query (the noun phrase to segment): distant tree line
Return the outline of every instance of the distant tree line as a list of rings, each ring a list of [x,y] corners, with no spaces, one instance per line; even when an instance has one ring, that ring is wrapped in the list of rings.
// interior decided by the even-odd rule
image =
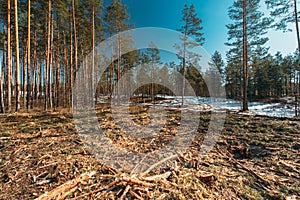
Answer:
[[[95,98],[95,102],[102,95],[111,96],[116,85],[124,74],[129,73],[126,80],[119,84],[120,90],[133,87],[138,88],[134,93],[154,100],[155,94],[174,95],[165,85],[172,85],[180,90],[183,97],[187,92],[186,79],[198,96],[210,96],[207,85],[213,85],[213,90],[217,93],[221,92],[221,87],[225,85],[227,97],[243,100],[243,110],[248,110],[248,99],[252,100],[273,97],[300,95],[300,77],[299,54],[300,45],[298,21],[299,17],[296,0],[265,0],[267,5],[271,12],[272,18],[263,15],[260,8],[261,0],[236,0],[227,12],[233,23],[227,25],[228,31],[228,42],[226,43],[230,48],[226,55],[226,63],[218,51],[211,56],[212,66],[203,75],[192,65],[201,58],[192,53],[192,49],[203,45],[205,40],[202,30],[202,21],[196,14],[196,7],[192,5],[185,5],[181,14],[181,22],[178,26],[178,30],[182,35],[174,46],[178,51],[178,61],[163,63],[160,52],[154,43],[149,44],[149,48],[141,50],[132,51],[124,55],[120,55],[120,50],[134,44],[129,38],[124,44],[124,38],[117,38],[116,50],[117,56],[102,75],[97,74],[96,56],[95,47],[102,41],[109,37],[134,27],[129,21],[127,6],[119,0],[112,0],[107,6],[100,0],[68,0],[64,1],[54,0],[5,0],[0,6],[0,51],[2,55],[0,79],[0,106],[1,112],[10,112],[35,108],[54,109],[61,107],[72,108],[73,88],[79,69],[83,69],[84,79],[92,85],[98,80]],[[283,57],[279,51],[276,55],[270,55],[266,44],[269,39],[265,35],[269,29],[274,28],[280,30],[288,31],[289,24],[295,25],[299,50],[292,54]],[[139,79],[160,80],[163,84],[138,85]],[[92,55],[91,67],[87,67],[84,59],[88,55]],[[178,73],[186,78],[178,83]],[[162,67],[154,67],[152,63],[159,63]],[[118,99],[121,92],[117,91]],[[168,76],[170,80],[163,79]],[[136,69],[134,74],[131,69]],[[188,40],[193,37],[193,41]]]

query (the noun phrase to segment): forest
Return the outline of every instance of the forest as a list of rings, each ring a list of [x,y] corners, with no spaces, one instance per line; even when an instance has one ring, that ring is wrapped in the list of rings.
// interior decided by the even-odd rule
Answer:
[[[226,46],[228,50],[224,56],[218,48],[209,56],[208,69],[200,72],[196,65],[204,58],[193,51],[207,43],[204,22],[197,11],[203,9],[196,4],[185,4],[178,13],[181,20],[175,30],[181,35],[173,46],[177,53],[171,56],[158,46],[162,45],[150,42],[146,48],[141,49],[135,48],[135,38],[129,34],[124,37],[123,32],[129,33],[136,28],[130,17],[126,0],[2,0],[0,6],[0,199],[35,199],[39,200],[62,199],[286,199],[293,200],[300,198],[300,61],[299,0],[235,0],[224,15],[229,17],[230,23],[226,24],[227,36]],[[295,114],[291,117],[256,115],[249,111],[249,104],[260,102],[285,103],[286,99],[293,99],[288,104]],[[276,54],[270,53],[268,33],[271,29],[284,33],[293,32],[297,42],[295,51],[285,55],[279,48]],[[241,103],[239,110],[222,109],[200,103],[205,98],[217,102],[226,99]],[[107,50],[99,48],[111,38],[115,38],[113,47]],[[98,55],[105,50],[110,57],[103,58]],[[190,103],[193,94],[198,99],[196,104]],[[81,83],[81,94],[76,94]],[[124,105],[119,100],[129,100]],[[106,69],[100,63],[108,63]],[[263,4],[267,12],[261,8]],[[112,103],[116,97],[117,103]],[[205,156],[199,155],[205,151]]]
[[[86,56],[94,52],[95,47],[105,39],[120,32],[134,28],[134,25],[129,23],[130,15],[126,12],[127,7],[119,1],[113,1],[110,5],[105,5],[100,1],[50,1],[7,1],[1,5],[1,62],[1,112],[10,112],[37,107],[45,109],[59,107],[71,107],[72,91],[73,84],[79,69],[84,67],[84,60]],[[211,58],[221,76],[214,80],[217,87],[226,87],[226,97],[246,101],[260,100],[287,96],[292,97],[299,96],[300,86],[299,47],[295,52],[285,56],[279,51],[273,56],[268,51],[269,47],[264,44],[269,40],[265,35],[269,29],[288,31],[291,26],[296,26],[295,37],[299,40],[297,1],[276,2],[270,1],[265,2],[270,10],[271,16],[265,16],[260,9],[260,1],[256,0],[244,6],[243,1],[236,1],[228,10],[228,14],[233,23],[227,25],[228,33],[228,40],[225,44],[231,48],[224,59],[217,49]],[[152,62],[161,63],[166,66],[151,73],[151,69],[140,69],[148,72],[148,78],[158,77],[159,73],[171,73],[175,71],[183,74],[193,87],[197,96],[209,96],[202,76],[208,76],[215,77],[216,72],[212,70],[201,76],[188,61],[188,58],[178,54],[178,59],[171,62],[164,62],[155,44],[149,44],[149,50],[136,50],[121,56],[112,63],[109,69],[99,77],[95,72],[95,64],[92,64],[91,80],[95,82],[101,80],[98,85],[95,96],[111,94],[115,85],[124,73],[140,64]],[[202,30],[202,20],[198,17],[194,6],[186,7],[182,10],[182,25],[177,28],[182,33],[187,32],[186,36],[195,38],[195,46],[202,46],[206,40]],[[139,93],[152,94],[161,94],[166,91],[160,87],[145,86],[139,89]],[[245,104],[242,110],[247,110]],[[244,11],[247,16],[242,16]],[[187,24],[189,30],[185,30]],[[133,82],[137,81],[135,76]]]

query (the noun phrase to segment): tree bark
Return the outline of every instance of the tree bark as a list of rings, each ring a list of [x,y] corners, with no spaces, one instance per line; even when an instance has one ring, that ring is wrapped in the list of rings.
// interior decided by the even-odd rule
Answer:
[[[11,12],[11,4],[10,0],[7,1],[8,5],[8,18],[7,23],[8,21],[7,32],[7,100],[8,112],[12,111],[11,110],[12,102],[11,93],[12,95],[11,87],[12,89],[12,67],[11,50],[11,18],[10,20]]]
[[[56,107],[59,107],[60,97],[61,99],[60,90],[61,92],[60,87],[60,57],[59,59],[60,50],[59,46],[57,46],[56,51],[55,62],[56,66],[55,70],[56,68],[55,77],[56,75],[55,82],[55,91]],[[60,35],[58,30],[58,40],[60,39]]]
[[[49,75],[50,69],[50,54],[51,30],[51,0],[48,0],[48,9],[47,26],[47,44],[46,57],[46,61],[45,78],[45,96],[45,100],[44,109],[46,110],[48,109],[49,97],[49,93],[48,95],[50,85],[49,84],[49,79],[50,73]]]
[[[298,90],[297,94],[299,99],[300,95],[300,36],[298,16],[297,6],[297,2],[298,1],[294,0],[294,11],[295,17],[296,31],[298,47],[298,53],[299,51],[298,60],[299,75],[298,82]],[[295,116],[298,116],[299,112],[298,114],[298,106],[295,110]],[[296,106],[298,103],[299,102],[296,102]]]
[[[243,87],[243,111],[248,111],[248,51],[247,32],[247,0],[244,0],[243,11],[243,74],[244,78]]]
[[[73,107],[73,94],[72,96],[73,88],[73,34],[72,30],[73,25],[72,18],[70,18],[70,58],[69,79],[69,108],[72,109]]]
[[[185,75],[186,59],[186,41],[187,37],[188,36],[184,35],[184,42],[183,46],[184,44],[183,57],[183,65],[182,70],[183,70],[182,74],[183,72],[182,77],[182,100],[181,104],[183,107],[184,103],[185,87]]]
[[[19,102],[20,102],[19,88],[20,88],[19,84],[20,80],[19,82],[20,77],[19,72],[19,48],[18,25],[18,7],[17,0],[14,0],[15,18],[15,31],[16,49],[16,55],[15,68],[16,66],[15,72],[16,76],[15,77],[16,96],[15,101],[16,99],[15,111],[18,112],[20,108]]]
[[[69,77],[68,67],[67,50],[66,36],[64,31],[63,30],[63,35],[64,41],[63,39],[64,47],[64,86],[63,91],[64,97],[63,95],[64,101],[63,100],[63,105],[65,108],[69,99],[69,95],[67,94],[69,94],[67,90],[69,82],[68,76]]]
[[[4,76],[5,72],[3,71],[5,71],[4,66],[6,61],[5,58],[6,54],[5,56],[4,54],[3,59],[2,67],[1,71],[2,70],[0,78],[0,111],[1,113],[5,113],[5,109],[4,94],[4,86],[3,88],[4,82]]]
[[[52,14],[50,18],[51,24],[51,31],[50,35],[51,33],[50,40],[50,52],[49,69],[48,68],[49,72],[49,74],[48,72],[49,76],[48,78],[49,92],[50,108],[53,108],[53,86],[52,88],[53,82],[53,41],[54,33],[53,20],[52,16],[53,18]]]
[[[76,74],[78,70],[78,50],[77,33],[76,25],[75,8],[75,4],[74,0],[72,0],[72,15],[73,21],[74,37],[74,54],[75,52],[74,59],[74,72],[73,79],[72,81],[74,82],[76,78]],[[76,102],[76,99],[74,97],[75,97],[77,96],[73,96],[73,100],[74,101]],[[72,107],[74,106],[72,102]]]
[[[31,4],[30,0],[28,0],[28,36],[27,43],[28,41],[27,48],[28,48],[27,53],[28,56],[27,61],[27,73],[28,79],[27,84],[28,82],[27,89],[27,100],[26,109],[29,110],[30,106],[30,100],[32,87],[31,74],[31,41]]]
[[[28,54],[27,49],[28,51],[27,44],[28,44],[27,39],[26,39],[24,43],[24,47],[23,62],[23,76],[22,85],[23,103],[23,107],[26,107],[26,94],[25,96],[27,89],[27,78],[26,74],[27,64],[27,52]]]
[[[96,95],[94,93],[95,90],[96,92],[95,83],[95,79],[94,81],[95,77],[94,75],[95,71],[95,8],[94,3],[93,1],[92,8],[92,61],[91,78],[91,87],[90,85],[91,93],[89,94],[92,94],[92,98],[96,97],[95,98],[95,104],[98,102],[96,102],[97,100]],[[91,103],[94,99],[93,98],[92,101],[90,101]]]

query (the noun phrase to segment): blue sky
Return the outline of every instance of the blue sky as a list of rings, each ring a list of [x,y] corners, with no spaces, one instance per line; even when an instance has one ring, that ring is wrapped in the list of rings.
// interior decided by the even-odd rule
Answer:
[[[228,47],[224,44],[227,40],[227,30],[225,25],[231,22],[227,14],[227,10],[232,4],[234,0],[122,0],[122,2],[128,6],[128,11],[130,15],[130,22],[134,24],[136,28],[143,27],[162,27],[176,30],[180,25],[181,15],[181,11],[185,4],[194,4],[199,17],[203,20],[203,29],[205,40],[204,48],[211,54],[216,50],[222,53],[224,59]],[[277,51],[281,51],[285,55],[289,53],[293,53],[296,49],[296,39],[295,32],[288,33],[284,33],[277,31],[270,30],[268,35],[270,39],[266,46],[270,46],[270,53],[274,55]],[[264,5],[262,5],[262,9],[267,12]]]

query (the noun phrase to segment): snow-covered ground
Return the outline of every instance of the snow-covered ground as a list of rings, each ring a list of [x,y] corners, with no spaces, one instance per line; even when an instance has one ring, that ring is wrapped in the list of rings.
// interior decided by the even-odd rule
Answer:
[[[198,97],[185,96],[184,101],[185,106],[181,109],[206,111],[213,110],[224,110],[224,109],[237,112],[241,110],[242,102],[230,99],[220,98]],[[253,102],[249,102],[248,106],[249,106],[249,114],[257,115],[261,115],[275,117],[294,117],[295,113],[294,106],[291,104],[292,102],[287,101],[287,103],[271,103]],[[150,106],[159,106],[172,107],[176,106],[181,105],[181,97],[177,96],[178,97],[170,96],[158,96],[166,99],[161,101],[157,104],[153,104],[149,103],[143,104]],[[99,98],[97,103],[102,103],[104,99]],[[124,104],[129,105],[129,101]]]
[[[295,113],[293,105],[289,103],[285,104],[279,103],[271,103],[253,102],[249,102],[249,106],[250,114],[261,115],[276,117],[294,117]],[[197,97],[185,97],[184,101],[185,105],[200,105],[200,107],[204,107],[206,111],[208,107],[211,107],[211,109],[219,110],[220,109],[225,109],[233,111],[237,111],[241,110],[242,104],[242,102],[230,99],[221,98],[215,99],[217,98]],[[163,103],[164,106],[180,104],[181,102],[181,97],[173,97],[173,100]]]

